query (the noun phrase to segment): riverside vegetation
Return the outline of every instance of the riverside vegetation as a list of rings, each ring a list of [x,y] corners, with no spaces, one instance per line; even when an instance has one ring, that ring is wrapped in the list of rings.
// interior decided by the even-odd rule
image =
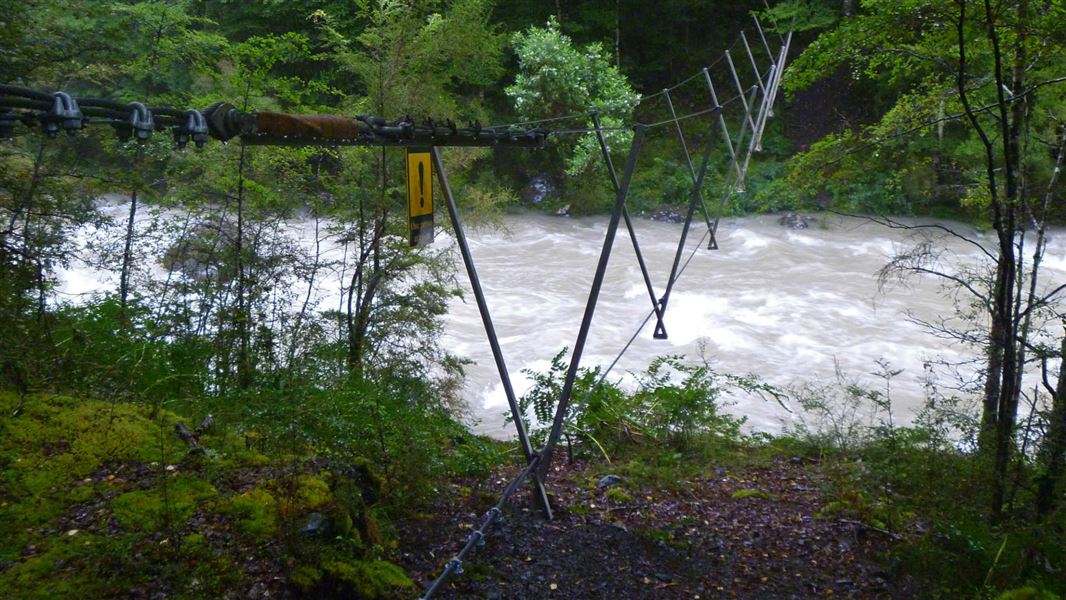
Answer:
[[[957,270],[928,238],[885,268],[886,285],[921,274],[944,277],[960,308],[930,329],[986,351],[978,383],[967,388],[931,371],[926,408],[909,419],[892,411],[890,356],[865,383],[842,379],[795,390],[774,390],[755,377],[720,374],[696,357],[652,357],[633,390],[583,371],[551,488],[560,507],[558,524],[541,524],[520,495],[490,552],[478,553],[448,594],[503,597],[798,597],[853,596],[1053,598],[1066,593],[1065,509],[1066,397],[1057,291],[1037,286],[1046,226],[1061,221],[1066,8],[1060,0],[973,1],[789,0],[766,12],[761,2],[492,2],[488,0],[255,2],[73,0],[13,3],[0,27],[0,70],[5,82],[141,102],[201,107],[221,99],[250,108],[505,122],[599,109],[606,125],[656,119],[664,108],[638,99],[699,71],[758,10],[765,22],[797,30],[797,61],[784,80],[789,102],[769,130],[746,191],[726,198],[729,212],[824,208],[887,215],[948,215],[986,226],[998,235],[984,270]],[[413,597],[438,570],[517,466],[514,445],[472,436],[462,424],[462,360],[439,343],[448,299],[458,294],[450,252],[405,248],[402,156],[381,149],[253,148],[230,143],[178,154],[165,139],[136,145],[94,126],[77,138],[52,140],[31,134],[0,142],[0,591],[3,597]],[[540,152],[457,150],[444,154],[465,213],[486,216],[522,202],[517,192],[538,175],[551,183],[545,211],[600,212],[611,200],[609,180],[584,137],[574,137]],[[636,213],[685,204],[689,178],[674,137],[651,138],[631,187]],[[731,389],[783,403],[796,417],[780,437],[748,432],[726,401]],[[113,273],[111,293],[73,299],[59,294],[55,268],[76,261]],[[566,358],[564,351],[522,399],[531,417],[551,413]],[[341,258],[292,243],[284,227],[298,217],[344,248]],[[129,197],[127,217],[115,224],[102,217],[95,200],[116,191]],[[721,151],[706,182],[708,197],[717,197],[726,159]],[[678,104],[702,109],[702,89],[680,88]],[[1044,373],[1043,389],[1022,390],[1025,371]],[[704,141],[700,123],[688,121],[685,137]],[[89,227],[99,232],[83,245],[71,234]],[[611,132],[618,162],[628,136]]]

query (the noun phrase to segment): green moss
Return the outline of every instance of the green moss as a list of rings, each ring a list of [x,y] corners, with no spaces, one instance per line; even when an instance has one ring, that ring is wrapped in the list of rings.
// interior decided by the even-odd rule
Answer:
[[[1059,596],[1053,593],[1031,587],[1025,587],[1006,591],[997,596],[995,600],[1058,600]]]
[[[731,497],[734,499],[757,498],[766,500],[770,500],[775,497],[771,494],[762,490],[754,489],[744,489],[734,492]]]
[[[192,533],[187,535],[183,539],[183,547],[192,549],[202,547],[205,543],[206,537],[200,533]]]
[[[354,561],[330,560],[323,563],[322,568],[328,576],[327,585],[335,589],[331,591],[342,594],[353,594],[358,598],[372,600],[410,596],[409,591],[415,586],[399,567],[384,561]]]
[[[43,394],[31,395],[22,400],[15,394],[0,391],[0,494],[0,561],[16,559],[32,538],[30,530],[52,524],[71,502],[86,501],[95,495],[95,487],[82,481],[106,464],[133,462],[175,462],[185,451],[184,445],[172,439],[171,430],[178,417],[167,411],[159,411],[153,420],[145,407]]]
[[[606,492],[606,497],[610,500],[617,503],[628,503],[632,501],[632,496],[620,488],[616,487],[611,487]]]
[[[230,499],[222,512],[236,517],[239,528],[244,532],[258,539],[263,539],[275,534],[278,528],[277,523],[277,501],[273,494],[263,488],[256,488]]]
[[[198,504],[203,501],[215,496],[217,492],[213,486],[201,480],[182,476],[167,480],[165,487],[161,485],[149,490],[130,492],[117,497],[112,501],[112,509],[115,519],[128,531],[150,532],[166,526],[180,526],[190,517]]]
[[[315,589],[320,584],[323,575],[321,570],[307,565],[299,565],[290,573],[289,582],[303,592],[308,593]]]
[[[81,598],[110,597],[123,594],[128,588],[128,584],[115,574],[110,568],[112,561],[105,557],[119,555],[124,548],[118,548],[114,541],[80,532],[74,535],[65,534],[39,542],[37,553],[0,573],[0,596],[24,599]]]
[[[305,475],[297,478],[295,500],[299,511],[303,512],[326,509],[333,503],[333,495],[330,489],[329,483],[319,476]]]

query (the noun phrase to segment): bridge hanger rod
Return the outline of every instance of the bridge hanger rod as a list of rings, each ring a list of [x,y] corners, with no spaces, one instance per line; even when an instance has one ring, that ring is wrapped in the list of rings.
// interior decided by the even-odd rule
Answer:
[[[483,324],[504,391],[515,425],[518,438],[529,467],[537,458],[530,441],[521,409],[517,399],[485,296],[447,176],[438,148],[432,146],[431,151],[433,163],[445,197],[447,210],[453,226],[454,232]],[[546,519],[551,520],[553,516],[541,474],[534,472],[532,479],[536,501],[545,515]]]
[[[628,210],[623,204],[622,214],[636,257],[653,309],[661,325],[664,310],[656,296],[649,272],[637,239],[635,229]],[[595,127],[598,140],[613,187],[616,195],[620,189],[618,177],[602,130],[598,112],[594,111],[591,115]],[[667,336],[664,328],[661,330],[657,328],[654,337],[665,340]]]
[[[677,120],[676,112],[669,92],[664,90],[664,95],[672,117],[674,120],[682,149],[685,162],[689,172],[691,180],[694,182],[697,177],[695,168],[693,166],[691,158],[681,125]],[[709,230],[711,227],[711,221],[709,212],[702,194],[702,190],[696,190],[698,197],[703,210],[704,220]],[[721,115],[720,107],[716,105],[712,110],[717,110]]]

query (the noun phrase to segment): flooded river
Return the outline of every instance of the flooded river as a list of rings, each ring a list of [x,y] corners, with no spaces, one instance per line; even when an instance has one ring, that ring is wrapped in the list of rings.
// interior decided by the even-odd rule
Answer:
[[[892,380],[892,399],[904,417],[924,400],[924,363],[941,359],[958,362],[977,357],[974,349],[934,336],[906,317],[908,311],[922,320],[952,313],[952,302],[941,293],[939,281],[925,278],[906,288],[879,290],[877,273],[894,253],[912,244],[910,234],[861,220],[832,216],[815,219],[807,230],[784,227],[774,215],[723,220],[717,250],[698,249],[674,290],[665,319],[669,340],[652,339],[654,320],[647,324],[612,373],[611,380],[633,381],[630,373],[642,371],[655,356],[683,354],[698,360],[701,349],[716,371],[740,375],[752,373],[779,387],[832,382],[838,370],[873,387],[884,384],[872,375],[881,359],[902,372]],[[472,249],[518,395],[530,385],[522,370],[544,370],[557,351],[574,344],[608,218],[566,218],[534,214],[505,216],[502,227],[469,231]],[[647,316],[651,305],[624,226],[619,233],[585,352],[584,365],[609,364]],[[467,289],[464,299],[451,302],[443,346],[476,362],[469,367],[464,392],[478,431],[505,438],[514,434],[502,417],[506,404],[473,297]],[[682,227],[677,224],[637,220],[637,236],[650,268],[657,295],[662,293]],[[729,410],[747,417],[752,430],[776,431],[791,417],[776,402],[741,396]],[[76,267],[60,272],[60,292],[69,296],[113,286],[114,276]],[[1054,232],[1044,264],[1046,284],[1066,281],[1066,232]],[[977,263],[978,250],[962,241],[948,239],[945,247],[963,263]],[[314,228],[306,223],[294,223],[290,230],[306,244],[313,244]],[[323,308],[336,306],[337,283],[321,292]],[[948,224],[991,247],[991,239],[962,224]],[[117,200],[103,209],[121,223],[126,206]],[[704,230],[696,226],[686,257]],[[436,244],[452,244],[451,238],[439,234]]]

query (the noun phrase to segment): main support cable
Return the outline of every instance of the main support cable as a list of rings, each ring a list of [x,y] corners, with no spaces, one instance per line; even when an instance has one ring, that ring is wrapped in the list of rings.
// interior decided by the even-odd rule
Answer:
[[[216,103],[204,109],[179,109],[167,106],[151,106],[138,102],[124,103],[110,99],[78,98],[64,92],[49,93],[18,86],[0,84],[0,137],[10,137],[19,123],[29,126],[41,124],[48,135],[55,136],[62,130],[73,136],[86,125],[101,124],[88,117],[103,117],[125,137],[133,136],[139,141],[146,141],[156,132],[172,129],[179,146],[191,140],[201,147],[209,138],[224,141],[239,137],[243,143],[256,145],[329,146],[355,145],[364,146],[465,146],[542,148],[550,132],[538,128],[484,127],[477,123],[462,128],[449,119],[441,122],[428,119],[418,123],[409,116],[393,122],[377,116],[300,115],[269,111],[244,112],[227,103]]]

